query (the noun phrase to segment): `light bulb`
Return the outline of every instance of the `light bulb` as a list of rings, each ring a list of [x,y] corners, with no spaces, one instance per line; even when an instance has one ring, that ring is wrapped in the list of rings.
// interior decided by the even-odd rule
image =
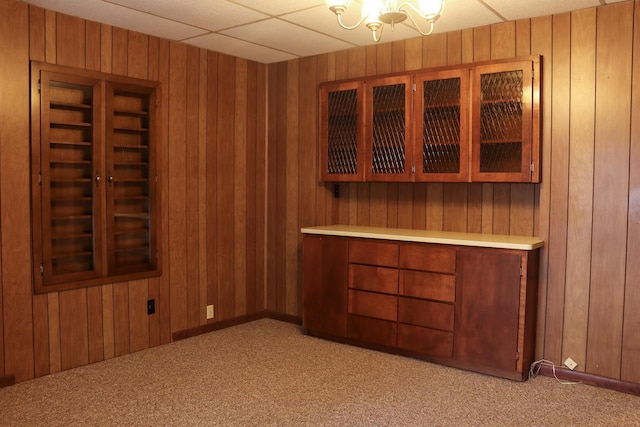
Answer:
[[[419,8],[425,19],[433,19],[437,17],[441,13],[443,4],[442,3],[443,0],[419,0]]]
[[[382,24],[379,18],[381,13],[378,1],[374,0],[365,0],[362,6],[361,17],[365,19],[365,24],[368,28],[372,29],[372,27],[377,28],[381,26]]]

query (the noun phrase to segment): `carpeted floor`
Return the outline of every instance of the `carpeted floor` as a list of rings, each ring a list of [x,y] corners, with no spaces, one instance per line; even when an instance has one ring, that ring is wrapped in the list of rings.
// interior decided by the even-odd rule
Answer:
[[[320,426],[557,426],[640,426],[640,397],[584,385],[563,385],[549,377],[536,377],[523,384],[406,358],[334,343],[303,335],[298,326],[269,319],[263,319],[238,326],[0,389],[0,426],[138,425],[193,426],[225,425],[232,426],[297,425]]]

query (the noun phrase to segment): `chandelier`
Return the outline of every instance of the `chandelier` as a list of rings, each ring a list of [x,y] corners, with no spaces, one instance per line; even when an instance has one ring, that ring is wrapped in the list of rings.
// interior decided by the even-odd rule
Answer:
[[[353,30],[359,26],[364,22],[366,27],[372,31],[374,41],[379,42],[385,24],[390,24],[392,31],[395,24],[402,22],[408,18],[413,24],[417,31],[426,36],[432,34],[434,27],[434,23],[440,16],[442,12],[444,0],[419,0],[418,6],[408,1],[406,1],[398,5],[398,0],[363,0],[361,12],[361,18],[354,26],[348,26],[342,23],[341,15],[350,4],[352,0],[325,0],[329,9],[336,14],[339,25],[343,28],[349,30]],[[411,14],[414,13],[427,22],[428,30],[424,32]]]

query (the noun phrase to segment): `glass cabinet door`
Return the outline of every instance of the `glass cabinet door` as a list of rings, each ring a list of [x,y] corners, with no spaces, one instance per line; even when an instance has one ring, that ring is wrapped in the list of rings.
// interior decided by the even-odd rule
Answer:
[[[404,75],[377,79],[367,80],[366,98],[367,114],[365,127],[366,131],[365,139],[366,143],[367,162],[366,179],[373,181],[411,181],[411,175],[411,118],[411,76]]]
[[[415,130],[413,155],[415,172],[414,181],[442,181],[447,182],[468,180],[468,126],[469,120],[468,109],[469,69],[454,69],[417,75],[415,79],[414,108]]]
[[[473,115],[472,180],[482,181],[530,182],[536,165],[532,162],[533,120],[533,61],[515,62],[474,67]]]
[[[353,81],[347,82],[322,85],[319,90],[320,102],[319,127],[319,168],[321,181],[362,181],[364,177],[364,121],[363,100],[364,96],[362,82]]]

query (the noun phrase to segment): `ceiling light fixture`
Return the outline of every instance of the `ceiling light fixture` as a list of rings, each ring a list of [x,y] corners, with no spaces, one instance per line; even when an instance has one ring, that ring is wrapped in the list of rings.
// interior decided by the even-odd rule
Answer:
[[[393,31],[394,25],[403,21],[408,18],[422,35],[429,35],[433,32],[434,26],[434,22],[440,17],[443,8],[444,0],[418,0],[418,6],[408,1],[403,2],[399,6],[397,0],[364,0],[361,11],[361,18],[355,25],[351,26],[344,25],[342,21],[341,16],[351,3],[351,0],[325,0],[329,9],[336,14],[339,25],[343,28],[349,30],[353,30],[359,26],[364,22],[366,27],[372,31],[375,43],[379,41],[385,24],[390,24]],[[409,11],[411,11],[426,21],[429,27],[428,31],[423,31]]]

